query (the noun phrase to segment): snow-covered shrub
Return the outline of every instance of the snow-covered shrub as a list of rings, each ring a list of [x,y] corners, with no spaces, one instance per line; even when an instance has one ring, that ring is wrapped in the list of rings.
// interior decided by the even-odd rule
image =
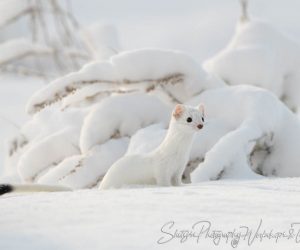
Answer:
[[[300,176],[300,160],[298,150],[300,143],[300,122],[294,114],[270,92],[259,88],[241,85],[237,86],[218,88],[206,91],[190,100],[187,104],[195,106],[201,103],[205,103],[206,115],[206,123],[203,130],[200,131],[195,138],[185,176],[189,180],[189,173],[196,168],[191,176],[192,182],[196,182],[226,178],[259,178],[261,174],[267,176]],[[148,152],[154,148],[161,142],[165,135],[166,127],[159,125],[153,125],[137,132],[132,138],[128,150],[128,154]]]
[[[300,45],[290,39],[279,31],[271,24],[265,21],[245,18],[241,18],[238,24],[234,35],[227,47],[215,56],[204,63],[204,68],[210,73],[217,75],[229,85],[248,84],[265,88],[271,91],[289,106],[292,110],[296,111],[300,105],[300,101],[298,94],[300,91]]]
[[[113,93],[117,94],[137,91],[141,91],[157,95],[169,102],[183,102],[206,89],[218,86],[223,86],[224,83],[208,75],[198,64],[185,54],[179,52],[149,49],[126,52],[111,57],[109,61],[92,62],[84,67],[78,72],[72,73],[56,80],[33,95],[27,106],[27,112],[32,114],[51,104],[59,102],[60,108],[64,108],[72,106],[87,106],[104,98]]]
[[[15,164],[22,181],[31,182],[66,185],[74,188],[93,187],[98,184],[109,167],[126,152],[130,137],[137,131],[152,124],[160,123],[167,127],[172,107],[176,102],[184,102],[207,89],[224,85],[221,81],[209,76],[188,56],[179,52],[147,49],[125,52],[114,56],[108,61],[101,61],[88,64],[78,72],[72,73],[54,81],[33,95],[27,106],[27,111],[32,115],[32,119],[22,128],[19,136],[12,141],[7,168],[12,168]]]
[[[299,159],[297,150],[300,144],[300,123],[297,117],[276,97],[269,92],[258,88],[245,86],[235,86],[237,87],[222,88],[205,92],[192,100],[189,103],[194,105],[200,101],[206,103],[207,112],[209,118],[216,118],[228,129],[226,134],[221,137],[205,155],[205,159],[192,176],[194,181],[231,177],[235,177],[239,178],[244,177],[248,178],[254,176],[250,168],[256,172],[268,176],[300,176]]]
[[[190,105],[205,103],[207,116],[204,129],[196,136],[184,177],[186,182],[195,182],[223,178],[259,178],[260,174],[268,176],[300,176],[300,170],[297,149],[300,143],[300,123],[296,116],[274,95],[269,91],[247,85],[228,87],[222,82],[208,75],[189,57],[179,52],[156,50],[137,50],[113,56],[109,61],[94,62],[87,65],[81,70],[56,80],[33,95],[26,108],[33,118],[23,127],[20,134],[11,144],[8,168],[16,165],[21,181],[64,185],[76,188],[95,187],[100,183],[107,170],[114,162],[125,154],[149,152],[161,142],[166,132],[172,106],[177,102],[184,102]]]

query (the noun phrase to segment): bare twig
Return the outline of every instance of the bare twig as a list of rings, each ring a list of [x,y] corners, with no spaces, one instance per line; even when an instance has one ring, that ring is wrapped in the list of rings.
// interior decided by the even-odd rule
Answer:
[[[80,159],[73,169],[69,172],[63,176],[58,180],[59,182],[71,175],[77,172],[77,170],[83,166],[83,159]]]
[[[6,27],[7,26],[17,21],[18,19],[23,17],[24,16],[25,16],[35,10],[34,9],[34,8],[30,6],[28,6],[28,8],[20,12],[16,15],[11,17],[11,18],[6,20],[6,21],[0,24],[0,28]]]
[[[30,69],[26,67],[18,65],[19,66],[15,66],[11,64],[6,66],[0,67],[0,71],[2,72],[9,73],[13,73],[17,75],[27,76],[31,76],[40,77],[46,79],[50,78],[54,78],[56,76],[49,73],[45,73],[42,71]]]
[[[33,56],[35,56],[48,55],[52,53],[48,50],[40,50],[38,51],[32,50],[30,51],[24,51],[24,52],[17,55],[1,62],[0,65],[3,66],[18,60],[20,60],[26,57]]]
[[[41,30],[43,35],[44,41],[47,45],[51,45],[49,32],[48,30],[45,19],[43,15],[44,9],[42,2],[43,1],[37,0],[35,2],[35,4],[37,8],[36,14],[38,22],[39,20],[40,28]]]
[[[101,174],[103,175],[98,176],[96,180],[92,183],[84,187],[84,188],[89,189],[97,187],[101,182],[103,179],[105,175],[106,174]]]
[[[79,103],[86,100],[92,102],[98,97],[101,96],[108,96],[112,94],[121,94],[137,92],[139,90],[137,89],[122,90],[120,89],[112,89],[108,90],[101,90],[96,92],[91,95],[87,96],[84,97],[84,100],[79,100],[75,102],[72,103],[73,106],[75,103]],[[65,105],[62,109],[62,111],[70,107],[72,105]]]
[[[248,11],[248,0],[240,0],[241,8],[241,16],[240,18],[241,22],[245,22],[249,20]]]
[[[16,138],[10,142],[9,152],[8,153],[11,158],[12,156],[26,145],[28,144],[28,140],[26,138],[22,133],[18,138]]]

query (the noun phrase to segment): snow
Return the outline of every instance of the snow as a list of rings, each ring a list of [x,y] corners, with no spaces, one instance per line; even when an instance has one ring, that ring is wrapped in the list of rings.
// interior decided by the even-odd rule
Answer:
[[[13,20],[20,17],[23,13],[29,12],[31,9],[30,3],[28,1],[22,0],[2,0],[0,3],[1,14],[0,17],[0,27],[2,27]]]
[[[13,39],[6,42],[0,44],[0,64],[6,64],[14,60],[22,58],[29,55],[40,54],[47,54],[51,53],[51,49],[45,46],[37,44],[35,44],[28,40],[22,38],[20,39]]]
[[[41,193],[22,195],[12,195],[1,197],[0,216],[0,248],[9,250],[20,249],[54,249],[58,248],[63,250],[72,249],[153,249],[216,249],[212,239],[201,237],[198,244],[195,239],[189,238],[185,243],[180,243],[180,239],[174,239],[167,243],[160,245],[156,242],[163,236],[166,241],[170,236],[161,232],[162,225],[174,220],[175,226],[167,232],[174,233],[174,229],[183,230],[191,230],[194,223],[201,221],[211,221],[211,230],[231,231],[235,229],[245,233],[239,226],[247,226],[255,233],[261,218],[263,223],[258,233],[263,233],[264,230],[276,232],[289,231],[291,223],[298,223],[300,219],[298,209],[300,200],[296,194],[300,191],[297,178],[281,178],[256,181],[219,181],[205,182],[196,185],[174,188],[157,188],[153,187],[103,191],[95,190],[86,190],[73,192],[51,193]],[[298,243],[293,239],[287,240],[280,237],[276,244],[274,239],[264,239],[262,243],[257,238],[249,248],[247,241],[240,240],[237,249],[298,249]],[[222,249],[232,249],[231,240],[226,244],[223,238],[218,247]],[[295,226],[295,233],[299,231],[299,226]]]
[[[228,86],[216,77],[208,74],[191,58],[180,52],[164,50],[145,49],[126,52],[114,56],[108,61],[94,62],[86,66],[80,71],[58,79],[36,93],[31,99],[28,106],[29,113],[39,112],[33,116],[33,122],[28,122],[24,127],[20,137],[25,137],[29,143],[18,148],[17,156],[12,155],[13,162],[17,167],[22,181],[55,184],[67,184],[74,188],[97,187],[106,171],[113,162],[123,155],[119,153],[104,156],[102,151],[93,151],[93,147],[107,151],[104,145],[110,140],[133,136],[135,132],[152,124],[159,123],[167,125],[168,113],[175,100],[187,101],[194,106],[204,102],[208,107],[208,130],[204,129],[203,135],[197,137],[185,175],[186,181],[198,182],[226,178],[262,178],[259,174],[270,176],[294,177],[300,174],[298,168],[299,163],[296,151],[289,149],[292,140],[292,147],[298,148],[299,130],[299,120],[274,95],[267,91],[249,86]],[[163,139],[143,133],[145,137],[139,137],[130,143],[128,154],[135,153],[132,148],[139,148],[149,149]],[[121,91],[114,93],[114,87],[121,89],[130,85],[136,86],[135,94]],[[61,121],[57,127],[51,128],[54,120],[49,122],[48,114],[53,115],[57,114]],[[145,89],[141,86],[154,83],[161,87],[155,91],[149,91],[151,85]],[[120,143],[118,152],[124,152],[128,144]],[[101,159],[96,154],[103,155],[101,167],[97,167],[97,159]],[[91,100],[81,107],[76,104],[81,100]],[[90,98],[103,92],[107,92],[102,98]],[[52,154],[45,154],[45,148],[53,148]],[[44,124],[41,133],[37,133],[40,123]],[[87,169],[96,171],[89,174],[83,174]],[[161,95],[167,92],[171,100]],[[89,84],[87,91],[82,91],[85,87]],[[136,147],[133,143],[141,145],[148,145]],[[96,83],[98,88],[90,87]],[[60,102],[67,96],[67,101]],[[288,128],[289,133],[284,132]],[[76,94],[72,97],[74,90]]]
[[[103,144],[94,146],[86,155],[82,154],[76,155],[66,158],[60,163],[56,167],[51,168],[38,179],[37,183],[43,183],[53,185],[57,184],[74,188],[74,189],[91,188],[96,188],[111,165],[117,160],[125,154],[129,139],[127,137],[123,137],[118,139],[112,139]]]
[[[109,167],[126,152],[130,137],[143,128],[156,123],[161,123],[167,126],[170,118],[171,108],[180,100],[187,100],[196,94],[208,89],[225,85],[222,81],[208,74],[190,57],[181,52],[167,50],[148,49],[123,52],[112,57],[107,61],[96,61],[87,65],[81,70],[59,78],[35,93],[28,102],[27,110],[33,117],[22,128],[10,147],[13,153],[8,156],[7,169],[15,169],[14,179],[19,181],[66,185],[74,188],[97,187]],[[53,149],[49,154],[46,149]]]
[[[204,63],[204,67],[209,72],[217,75],[230,85],[246,84],[258,86],[268,89],[274,93],[291,107],[292,109],[297,110],[299,105],[298,97],[295,93],[299,93],[298,81],[300,74],[298,67],[300,60],[300,45],[279,32],[273,25],[265,21],[255,20],[250,19],[249,21],[239,22],[232,40],[226,48],[215,56]]]
[[[112,56],[119,53],[121,49],[117,31],[116,27],[110,24],[95,23],[84,29],[81,32],[83,38],[95,60],[107,60]]]
[[[261,176],[254,173],[253,171],[266,176],[274,176],[291,177],[300,176],[299,161],[297,150],[292,150],[299,148],[300,134],[299,119],[272,94],[262,89],[245,85],[219,88],[208,90],[190,100],[187,104],[196,106],[200,103],[205,103],[205,108],[207,116],[204,128],[196,136],[190,157],[190,163],[197,161],[200,162],[199,166],[192,174],[192,183],[223,178],[242,179],[261,178]],[[152,150],[161,142],[165,135],[165,131],[164,127],[157,125],[153,125],[138,132],[134,135],[130,143],[128,154],[146,153]]]
[[[0,139],[4,142],[9,138],[11,142],[8,149],[0,148],[0,161],[5,159],[4,180],[8,182],[26,181],[44,184],[58,184],[75,188],[74,192],[1,195],[0,218],[0,249],[200,249],[216,249],[211,239],[200,239],[198,245],[193,238],[182,244],[177,238],[164,245],[158,245],[157,241],[163,236],[161,228],[166,222],[174,220],[178,229],[189,229],[198,220],[210,220],[213,228],[229,231],[244,225],[256,229],[261,218],[263,229],[289,232],[291,222],[299,222],[299,156],[300,129],[299,118],[293,112],[298,110],[299,48],[299,2],[295,0],[250,1],[250,21],[237,24],[239,13],[238,1],[202,0],[191,0],[187,3],[179,0],[151,1],[142,0],[112,1],[73,1],[74,12],[87,29],[82,29],[95,59],[80,70],[60,77],[46,86],[41,79],[0,75]],[[206,110],[205,127],[196,136],[183,181],[191,184],[180,187],[132,187],[120,190],[98,191],[97,187],[110,166],[124,155],[148,152],[157,146],[165,136],[171,109],[176,102],[183,102],[194,106],[204,103]],[[265,238],[262,242],[254,241],[250,249],[299,249],[295,239],[281,239],[276,243]],[[6,59],[32,49],[32,45],[20,40],[2,44],[0,57]],[[233,248],[222,240],[219,247],[226,250]],[[246,241],[240,241],[238,249],[248,248]],[[13,11],[19,11],[23,4],[14,4]],[[12,14],[1,16],[0,23]],[[24,109],[27,100],[27,112],[30,117],[25,114]],[[263,90],[249,85],[259,86],[268,90]]]
[[[90,25],[96,22],[109,23],[117,27],[119,33],[120,41],[123,50],[129,50],[150,47],[177,50],[181,50],[194,57],[197,62],[201,63],[205,60],[213,56],[225,47],[234,32],[236,22],[240,15],[240,8],[238,0],[229,1],[217,0],[190,0],[187,2],[179,0],[164,0],[163,2],[158,0],[149,1],[145,0],[128,0],[124,3],[117,0],[110,0],[109,4],[104,0],[92,1],[87,6],[84,1],[73,1],[73,7],[74,13],[81,21],[85,25]],[[249,0],[249,7],[250,17],[253,16],[261,19],[268,20],[280,30],[296,38],[300,36],[300,30],[296,24],[299,20],[298,10],[299,8],[299,0],[268,0],[264,1],[258,0]]]
[[[19,166],[19,173],[25,181],[30,181],[36,178],[37,173],[39,173],[46,168],[50,166],[54,163],[62,161],[66,157],[74,155],[79,153],[77,146],[76,148],[70,140],[69,142],[70,135],[71,135],[77,132],[72,129],[65,129],[44,138],[34,145],[28,149],[26,153],[21,156]]]
[[[178,82],[184,82],[184,86],[166,86],[170,93],[181,101],[186,100],[194,94],[203,90],[217,86],[221,86],[224,84],[214,77],[207,75],[193,59],[185,54],[177,51],[153,49],[140,49],[142,50],[127,51],[111,57],[109,61],[96,61],[86,65],[78,72],[71,73],[54,81],[33,95],[29,101],[27,107],[27,112],[32,114],[42,109],[46,106],[58,101],[74,92],[76,90],[84,88],[86,86],[93,84],[105,86],[129,89],[136,88],[135,84],[143,83],[147,87],[156,82],[160,83],[169,82],[174,85]]]
[[[27,78],[25,79],[22,77],[2,74],[0,77],[0,96],[1,94],[0,103],[0,124],[1,128],[0,133],[1,142],[0,157],[0,173],[2,174],[4,170],[4,163],[6,159],[6,155],[8,149],[6,145],[7,141],[11,139],[18,131],[20,127],[28,118],[24,111],[24,106],[31,95],[35,91],[45,84],[41,79],[35,78]],[[9,173],[14,172],[15,168],[13,170]]]
[[[41,112],[32,119],[26,122],[19,132],[14,135],[11,139],[11,141],[20,141],[17,145],[10,143],[8,150],[14,152],[7,158],[6,163],[5,174],[11,174],[16,173],[18,163],[24,152],[28,153],[22,159],[22,174],[28,167],[30,172],[31,164],[35,162],[37,163],[50,158],[51,160],[50,153],[48,158],[44,158],[41,154],[40,158],[36,157],[36,153],[40,153],[42,151],[38,147],[30,144],[28,144],[29,138],[37,145],[49,148],[56,149],[57,153],[52,155],[55,159],[51,163],[57,163],[58,155],[61,155],[60,150],[66,150],[63,152],[75,152],[74,147],[79,139],[79,133],[83,118],[86,114],[86,110],[83,109],[79,110],[70,110],[63,113],[59,110],[56,110],[52,107]],[[66,141],[63,141],[64,145],[68,144],[71,149],[68,149],[55,144],[55,142],[61,142],[61,138],[58,137],[57,134],[64,135],[68,135]],[[50,161],[45,165],[39,167],[39,168],[50,167]],[[30,156],[32,156],[33,160],[30,160]],[[79,148],[77,148],[78,153]]]
[[[167,124],[170,116],[170,108],[157,98],[144,94],[130,94],[126,95],[116,96],[106,99],[93,109],[85,120],[81,131],[80,146],[82,152],[86,153],[94,146],[105,142],[116,135],[113,134],[118,133],[122,137],[132,135],[143,126],[147,126],[154,123],[161,122]]]

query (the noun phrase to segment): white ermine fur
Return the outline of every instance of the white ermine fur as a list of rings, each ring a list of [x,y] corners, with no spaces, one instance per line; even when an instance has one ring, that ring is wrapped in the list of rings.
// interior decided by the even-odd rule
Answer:
[[[183,105],[178,104],[174,109],[167,134],[162,143],[153,151],[147,154],[141,155],[126,155],[113,164],[104,177],[102,183],[101,181],[100,189],[120,188],[126,185],[147,185],[172,186],[170,185],[178,186],[182,184],[182,175],[188,161],[194,135],[198,131],[203,128],[204,120],[204,108],[201,104],[198,109]]]

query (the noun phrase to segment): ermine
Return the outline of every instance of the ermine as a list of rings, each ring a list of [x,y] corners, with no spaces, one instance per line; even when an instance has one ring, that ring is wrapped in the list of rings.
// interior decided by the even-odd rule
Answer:
[[[100,189],[119,188],[126,185],[151,185],[155,184],[161,186],[178,186],[182,184],[182,176],[188,161],[194,136],[196,132],[203,128],[204,124],[204,106],[200,105],[198,109],[183,105],[178,104],[173,111],[167,134],[162,143],[154,150],[148,154],[140,155],[126,155],[113,164],[104,177],[100,185]]]
[[[168,131],[162,143],[154,150],[148,154],[132,155],[127,155],[121,158],[112,165],[104,177],[100,185],[100,189],[120,188],[127,185],[139,185],[180,186],[182,183],[182,176],[185,168],[188,161],[194,136],[196,132],[202,129],[204,125],[204,106],[200,105],[198,109],[180,104],[177,104],[173,111]],[[0,186],[0,195],[12,192],[45,192],[72,191],[69,188],[60,186],[36,185],[13,185],[5,184]]]

